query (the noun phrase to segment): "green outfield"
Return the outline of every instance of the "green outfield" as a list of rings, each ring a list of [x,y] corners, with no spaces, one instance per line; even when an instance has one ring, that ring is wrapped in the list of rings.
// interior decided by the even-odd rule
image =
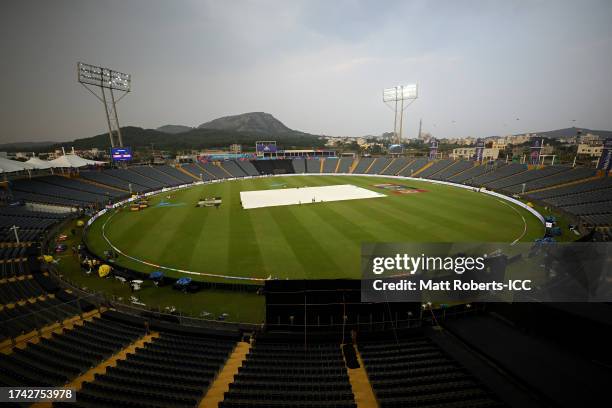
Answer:
[[[96,221],[88,231],[87,242],[91,250],[100,255],[109,248],[106,238],[124,254],[161,266],[200,273],[252,278],[360,278],[360,243],[365,242],[456,242],[478,241],[495,242],[531,241],[543,235],[544,227],[535,216],[522,208],[491,196],[460,188],[419,181],[400,180],[381,177],[341,176],[292,176],[248,179],[209,184],[174,192],[150,198],[150,208],[135,213],[125,209],[110,212]],[[350,184],[383,193],[387,197],[379,198],[262,208],[246,210],[241,207],[239,192],[280,188],[323,186],[335,184]],[[379,183],[392,183],[427,191],[413,194],[399,194],[375,187]],[[117,264],[144,272],[160,269],[120,255]],[[223,202],[220,208],[196,208],[195,204],[201,197],[221,197]],[[201,275],[190,275],[166,269],[167,276],[190,276],[196,279],[216,279]]]

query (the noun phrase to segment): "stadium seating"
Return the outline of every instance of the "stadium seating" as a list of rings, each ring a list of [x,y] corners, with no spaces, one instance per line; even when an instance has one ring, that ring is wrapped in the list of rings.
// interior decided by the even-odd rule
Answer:
[[[352,408],[356,407],[343,358],[339,344],[327,343],[308,344],[306,350],[303,341],[296,341],[290,337],[283,339],[277,336],[270,338],[260,334],[225,396],[219,408],[266,407],[290,407],[300,408],[323,407]]]
[[[117,188],[128,192],[130,191],[140,193],[146,192],[149,188],[147,186],[138,184],[138,183],[129,181],[122,178],[118,177],[109,171],[85,171],[80,173],[80,176],[85,179],[101,184]]]
[[[106,320],[104,314],[99,318],[95,318],[91,321],[87,321],[81,326],[76,324],[72,330],[66,330],[61,334],[53,333],[51,338],[43,338],[37,344],[30,344],[24,348],[14,348],[12,353],[7,355],[0,352],[0,383],[4,385],[17,386],[60,386],[99,363],[144,334],[144,328],[137,328]],[[37,312],[41,315],[45,310]]]
[[[350,158],[344,157],[339,159],[340,161],[336,173],[349,173],[350,169],[351,166],[353,162],[353,158]]]
[[[532,199],[539,200],[544,200],[555,197],[559,197],[582,193],[604,189],[612,188],[612,177],[606,177],[584,182],[542,191],[527,193],[527,196]]]
[[[527,184],[526,189],[528,191],[532,191],[558,185],[593,177],[596,173],[594,169],[584,168],[576,168],[571,170],[558,173],[548,177],[541,178],[532,181]]]
[[[352,173],[355,174],[365,174],[369,168],[373,163],[375,159],[376,158],[367,157],[363,157],[358,161],[356,166]]]
[[[570,170],[570,168],[565,166],[548,166],[541,169],[530,170],[530,171],[520,173],[488,184],[488,187],[494,190],[503,190],[517,192],[516,189],[510,186],[517,186],[521,189],[517,191],[522,191],[522,184],[525,183],[526,187],[529,186],[531,181],[546,177],[562,172]]]
[[[324,159],[324,162],[323,173],[335,173],[336,167],[339,163],[339,159],[334,157],[328,157]]]
[[[0,243],[10,243],[10,247],[6,248],[0,248],[0,263],[5,262],[9,259],[16,258],[20,259],[25,257],[26,253],[26,248],[23,243],[39,242],[44,231],[52,227],[68,216],[68,213],[53,213],[34,211],[29,210],[24,206],[18,206],[14,207],[6,207],[0,208]],[[19,239],[22,244],[21,246],[15,246],[16,240],[15,233],[11,228],[17,225]],[[17,253],[21,254],[17,257]]]
[[[194,163],[183,164],[182,167],[183,169],[191,174],[199,180],[201,179],[204,181],[208,181],[216,179],[211,175],[203,170],[198,164]]]
[[[295,158],[291,161],[293,169],[295,174],[301,174],[306,173],[306,161],[304,158],[300,157],[301,158]]]
[[[33,277],[29,276],[24,279],[17,279],[12,281],[8,281],[4,283],[0,283],[0,305],[4,305],[26,300],[32,298],[36,298],[43,295],[45,293],[43,289],[36,281]]]
[[[391,163],[393,159],[384,157],[378,157],[374,162],[368,171],[368,174],[378,174],[384,169]]]
[[[234,177],[238,178],[247,176],[247,174],[235,161],[231,160],[230,161],[226,161],[222,163],[222,167]]]
[[[402,157],[400,158],[396,158],[392,160],[392,162],[379,174],[390,175],[397,175],[399,171],[405,167],[408,163],[411,160]]]
[[[111,169],[105,170],[105,173],[117,178],[123,179],[129,183],[136,184],[143,186],[149,191],[160,189],[165,185],[158,181],[147,176],[142,175],[141,172],[146,173],[149,166],[135,166],[127,169]]]
[[[317,158],[312,157],[305,160],[306,166],[306,172],[309,173],[320,173],[321,165],[321,161]]]
[[[223,179],[231,177],[228,173],[223,170],[217,165],[213,163],[207,162],[205,163],[200,163],[200,165],[204,170],[207,173],[216,179]]]
[[[77,395],[77,404],[57,404],[58,406],[87,407],[126,406],[130,405],[148,407],[193,407],[197,405],[223,365],[236,343],[236,335],[228,334],[220,337],[212,334],[174,333],[170,331],[160,331],[159,336],[127,356],[126,360],[119,360],[116,366],[109,367],[104,374],[96,374],[94,381],[85,383]]]
[[[69,178],[58,176],[46,176],[37,178],[36,180],[55,185],[96,194],[112,199],[115,199],[127,197],[127,193],[112,189],[99,185],[94,185],[75,178]]]
[[[451,165],[428,178],[437,180],[448,181],[452,177],[473,167],[474,167],[474,162],[465,160],[458,160]]]
[[[401,169],[397,175],[406,177],[410,177],[411,176],[417,171],[427,164],[428,160],[429,159],[425,158],[420,157],[422,158],[417,158],[413,160],[406,166],[402,169]]]
[[[424,169],[423,171],[419,172],[417,176],[423,178],[429,178],[437,173],[453,164],[453,160],[449,159],[444,159],[442,160],[436,161],[430,166]]]
[[[80,314],[82,310],[79,306],[80,302],[76,302],[76,298],[71,297],[66,291],[59,297],[47,297],[43,300],[37,300],[33,302],[18,303],[11,307],[4,307],[0,312],[0,322],[2,322],[2,328],[0,332],[0,336],[8,338],[15,337],[33,330],[39,328],[58,322],[70,317]],[[71,300],[65,301],[61,299],[69,299]],[[60,292],[55,293],[57,296]]]
[[[251,161],[247,160],[237,160],[236,162],[239,167],[249,176],[255,176],[259,175],[258,171],[252,163]]]
[[[156,167],[146,166],[134,166],[129,169],[145,177],[158,182],[163,186],[176,186],[182,184],[181,180],[178,179],[156,169]]]
[[[462,184],[472,179],[483,175],[488,172],[492,171],[503,164],[502,162],[491,162],[489,163],[484,163],[477,165],[462,172],[452,176],[448,178],[448,181],[456,183]]]
[[[408,338],[400,339],[395,342],[383,341],[361,341],[358,346],[372,385],[381,408],[395,408],[427,406],[440,404],[435,406],[470,407],[502,407],[501,403],[477,380],[433,342],[425,336],[414,335]]]
[[[23,276],[29,274],[28,268],[29,264],[26,257],[27,249],[25,246],[12,246],[10,247],[4,247],[0,248],[0,279],[6,279],[14,277]]]
[[[28,193],[40,196],[40,201],[44,202],[44,196],[48,196],[54,198],[64,200],[74,206],[83,206],[91,204],[101,204],[107,201],[108,197],[102,192],[94,193],[82,190],[77,190],[55,184],[50,184],[36,178],[32,179],[24,179],[12,181],[12,190],[17,193],[22,192]]]
[[[527,166],[523,164],[512,163],[499,166],[493,168],[481,175],[468,180],[466,182],[471,185],[479,187],[484,186],[488,186],[488,184],[494,181],[527,171]]]
[[[167,165],[160,166],[156,166],[155,169],[164,173],[178,180],[183,184],[187,184],[192,183],[196,180],[183,172],[174,167]]]

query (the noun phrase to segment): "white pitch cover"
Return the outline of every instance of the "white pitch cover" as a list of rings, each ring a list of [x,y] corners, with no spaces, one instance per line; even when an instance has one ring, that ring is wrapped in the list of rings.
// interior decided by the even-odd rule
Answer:
[[[314,187],[307,187],[279,189],[248,191],[240,192],[241,202],[244,209],[251,209],[275,206],[296,205],[304,205],[325,202],[349,200],[385,197],[385,195],[363,188],[348,184],[344,185],[337,185]]]

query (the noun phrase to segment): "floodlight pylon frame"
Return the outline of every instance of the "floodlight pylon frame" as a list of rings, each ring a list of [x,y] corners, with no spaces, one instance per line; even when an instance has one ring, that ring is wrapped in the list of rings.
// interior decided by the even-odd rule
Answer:
[[[383,102],[394,111],[394,138],[398,144],[401,144],[403,133],[403,113],[418,97],[418,84],[405,85],[407,86],[402,85],[391,88],[387,88],[383,90]],[[390,107],[389,102],[394,102],[394,106]],[[399,116],[399,133],[398,130],[398,114]],[[412,92],[415,94],[406,94],[406,92]],[[400,107],[398,111],[398,101],[400,103]],[[405,101],[409,101],[409,103],[405,105]]]
[[[131,91],[131,75],[125,74],[111,69],[77,62],[77,81],[97,98],[104,106],[108,129],[111,148],[120,147],[124,147],[117,110],[117,104],[122,99]],[[114,90],[124,93],[118,98],[116,98]],[[100,88],[99,95],[92,87]],[[91,72],[94,74],[86,75]],[[115,142],[115,133],[117,137]],[[84,71],[87,74],[83,75]]]

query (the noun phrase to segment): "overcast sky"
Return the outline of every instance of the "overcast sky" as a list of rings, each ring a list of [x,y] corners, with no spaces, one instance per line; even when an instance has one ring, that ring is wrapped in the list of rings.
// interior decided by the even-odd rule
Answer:
[[[0,142],[56,140],[70,140],[102,133],[106,128],[102,105],[76,81],[76,61],[104,65],[133,75],[133,92],[119,104],[120,124],[154,128],[168,123],[194,126],[217,117],[253,111],[267,111],[292,128],[312,133],[345,136],[377,134],[393,129],[393,112],[382,103],[382,88],[418,82],[421,95],[406,111],[406,136],[415,137],[421,117],[424,129],[439,137],[482,136],[577,126],[598,129],[612,129],[612,0],[590,1],[295,1],[67,0],[3,0],[0,6]]]

